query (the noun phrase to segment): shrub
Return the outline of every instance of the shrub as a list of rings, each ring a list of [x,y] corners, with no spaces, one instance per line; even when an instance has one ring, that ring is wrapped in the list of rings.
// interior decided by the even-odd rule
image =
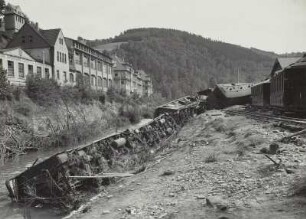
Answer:
[[[26,92],[27,94],[32,100],[40,105],[48,106],[59,102],[61,98],[60,97],[60,88],[56,81],[55,81],[51,79],[40,78],[39,76],[34,76],[28,75],[27,79],[26,80]]]
[[[22,102],[23,103],[17,102],[14,106],[14,111],[16,111],[18,113],[27,117],[30,116],[30,115],[32,111],[31,106],[29,104]]]
[[[11,92],[11,88],[9,84],[6,76],[6,72],[3,70],[1,66],[0,67],[0,99],[3,100],[8,99],[6,100],[11,100],[12,98]]]
[[[119,116],[125,117],[129,119],[129,121],[133,124],[138,123],[140,120],[140,115],[139,108],[136,106],[126,105],[122,105],[119,109]]]

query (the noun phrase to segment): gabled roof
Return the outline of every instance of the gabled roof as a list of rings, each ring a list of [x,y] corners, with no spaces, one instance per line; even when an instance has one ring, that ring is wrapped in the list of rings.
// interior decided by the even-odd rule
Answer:
[[[301,68],[299,67],[305,68],[306,66],[306,54],[304,54],[302,58],[299,59],[294,63],[287,67],[287,69],[294,68]]]
[[[33,61],[35,61],[35,59],[29,54],[25,51],[19,47],[15,48],[1,49],[0,48],[0,53],[2,53],[8,55],[21,57],[21,58]]]
[[[271,79],[267,79],[263,81],[257,83],[252,86],[253,87],[264,84],[268,84],[271,83]]]
[[[41,33],[41,34],[47,41],[50,45],[54,46],[58,37],[59,33],[60,33],[61,29],[57,28],[59,29],[40,30],[39,32]]]
[[[24,49],[37,48],[41,48],[42,46],[46,46],[51,47],[55,45],[58,36],[61,30],[61,29],[40,30],[39,30],[30,24],[26,23],[22,26],[22,27],[14,36],[7,46],[7,48],[21,47]],[[21,41],[21,37],[25,35],[30,35],[34,34],[40,38],[40,40],[34,40],[34,42],[30,44],[23,44]]]
[[[227,98],[235,98],[240,97],[247,96],[251,95],[251,90],[252,84],[250,83],[239,83],[235,84],[218,84],[217,83],[216,88],[219,89],[222,94]]]
[[[300,59],[302,57],[285,57],[287,58],[280,57],[282,58],[278,58],[278,61],[280,65],[282,68],[283,69],[288,66],[294,63]]]
[[[117,71],[130,71],[130,67],[131,68],[133,67],[128,63],[125,62],[117,56],[114,56],[113,59],[115,63],[114,70]]]
[[[299,57],[279,57],[281,58],[276,58],[276,59],[273,66],[271,73],[271,74],[273,77],[274,73],[277,73],[275,72],[283,69],[294,63],[301,58]]]

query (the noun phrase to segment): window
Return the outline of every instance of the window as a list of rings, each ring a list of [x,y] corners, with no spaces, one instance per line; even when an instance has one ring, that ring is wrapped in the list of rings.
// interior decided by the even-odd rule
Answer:
[[[22,63],[18,63],[18,68],[19,78],[24,78],[25,77],[24,72],[24,64]]]
[[[59,62],[60,61],[59,58],[59,52],[57,52],[57,61]]]
[[[57,78],[59,81],[60,77],[60,73],[58,69],[57,71]]]
[[[28,65],[28,73],[29,75],[33,75],[34,71],[33,69],[33,65]]]
[[[42,68],[41,67],[37,67],[37,74],[40,79],[42,76]]]
[[[48,68],[45,68],[45,78],[49,79],[50,77],[50,73]]]
[[[92,86],[96,86],[96,77],[97,76],[93,75],[91,77],[91,84]]]
[[[26,36],[22,36],[22,43],[25,43],[26,42],[25,37]]]
[[[29,36],[29,42],[32,43],[33,41],[33,37],[31,36]]]
[[[102,87],[102,79],[99,75],[98,80],[98,86],[101,87]]]
[[[8,76],[14,76],[14,62],[12,61],[8,61]]]
[[[69,79],[70,83],[73,83],[74,81],[74,77],[73,73],[70,73],[69,75]]]
[[[109,89],[111,86],[112,88],[112,83],[111,79],[109,79],[108,84]]]
[[[62,62],[62,53],[59,52],[59,61]]]
[[[67,73],[65,72],[63,72],[64,76],[64,81],[66,84],[67,80]]]

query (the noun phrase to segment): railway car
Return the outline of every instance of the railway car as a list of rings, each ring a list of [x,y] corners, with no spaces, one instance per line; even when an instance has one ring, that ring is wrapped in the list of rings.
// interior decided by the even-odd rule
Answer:
[[[275,72],[271,78],[270,103],[272,107],[288,112],[294,112],[306,114],[306,54],[301,59],[282,70]]]
[[[221,109],[230,106],[235,105],[239,105],[250,104],[251,102],[251,90],[252,84],[250,83],[239,83],[235,84],[217,84],[214,90],[210,94],[207,99],[208,110],[209,109]]]
[[[270,105],[270,83],[271,85],[270,79],[269,79],[262,82],[256,84],[252,86],[251,90],[252,106],[259,107],[269,107]]]
[[[154,113],[154,117],[156,117],[162,114],[167,113],[179,113],[185,111],[190,111],[190,113],[194,112],[198,104],[197,98],[192,96],[186,96],[181,98],[180,98],[167,103],[156,108]]]

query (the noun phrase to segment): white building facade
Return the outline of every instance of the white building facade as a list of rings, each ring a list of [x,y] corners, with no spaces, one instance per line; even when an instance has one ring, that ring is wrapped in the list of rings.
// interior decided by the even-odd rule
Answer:
[[[0,50],[0,65],[6,73],[8,81],[11,85],[20,86],[26,86],[26,79],[28,75],[37,75],[42,78],[50,77],[50,75],[45,73],[53,71],[51,65],[45,64],[38,62],[27,53],[20,48],[12,48],[10,49],[4,49]]]

